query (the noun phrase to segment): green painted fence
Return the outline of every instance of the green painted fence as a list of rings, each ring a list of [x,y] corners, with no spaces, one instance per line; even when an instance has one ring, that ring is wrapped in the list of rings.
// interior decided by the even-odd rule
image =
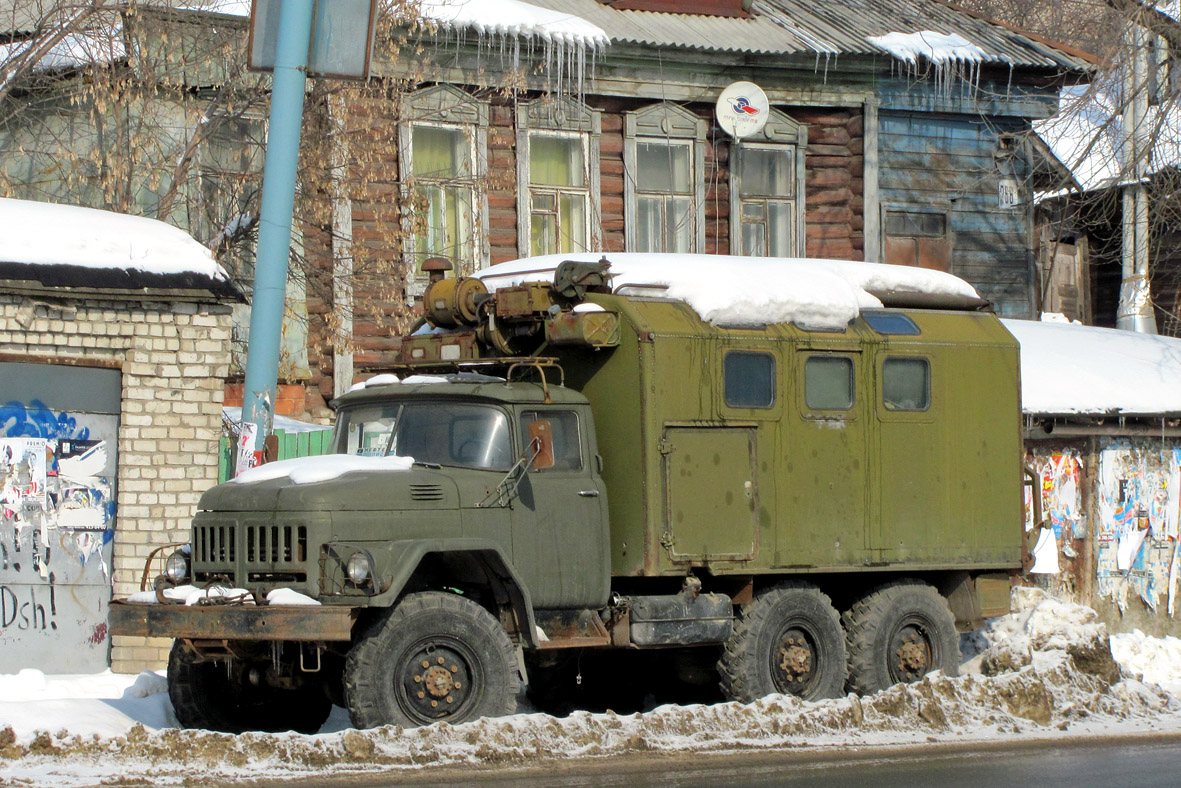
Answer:
[[[332,429],[296,432],[287,432],[283,430],[275,430],[274,434],[278,442],[277,460],[326,454],[331,452]],[[220,442],[218,478],[219,483],[226,481],[231,477],[234,460],[235,442],[231,436],[223,435]]]

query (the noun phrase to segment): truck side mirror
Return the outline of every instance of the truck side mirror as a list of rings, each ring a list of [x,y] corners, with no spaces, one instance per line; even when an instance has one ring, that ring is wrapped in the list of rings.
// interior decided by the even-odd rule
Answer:
[[[540,470],[551,469],[555,463],[554,449],[551,422],[547,420],[535,420],[528,425],[528,432],[530,440],[530,451],[537,451],[533,463],[533,467]]]

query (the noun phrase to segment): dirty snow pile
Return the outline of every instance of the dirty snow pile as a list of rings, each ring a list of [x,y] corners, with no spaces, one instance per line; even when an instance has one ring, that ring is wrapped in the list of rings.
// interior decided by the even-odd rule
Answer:
[[[613,253],[609,256],[612,291],[634,296],[657,296],[684,300],[705,320],[720,326],[748,327],[783,322],[815,329],[841,330],[864,309],[881,308],[883,296],[902,294],[929,294],[969,300],[980,297],[971,285],[951,274],[925,269],[849,261],[680,254]],[[598,262],[602,254],[571,254],[534,257],[495,265],[477,275],[491,289],[551,278],[557,266],[563,261]]]
[[[1039,590],[1023,589],[1014,594],[1015,612],[964,638],[962,675],[953,679],[937,672],[914,684],[895,686],[874,695],[805,703],[788,696],[771,696],[751,704],[662,706],[638,715],[576,713],[561,719],[534,712],[454,726],[443,724],[408,730],[398,727],[353,731],[339,708],[318,735],[246,734],[240,736],[176,729],[163,678],[151,672],[137,676],[48,677],[30,670],[0,680],[0,783],[48,786],[87,786],[121,775],[134,775],[154,785],[183,785],[195,770],[229,779],[283,778],[300,775],[414,769],[437,765],[529,765],[550,759],[615,755],[640,752],[690,752],[881,745],[1091,734],[1181,730],[1181,703],[1155,683],[1181,690],[1181,640],[1149,638],[1140,633],[1110,638],[1091,609],[1051,599]]]

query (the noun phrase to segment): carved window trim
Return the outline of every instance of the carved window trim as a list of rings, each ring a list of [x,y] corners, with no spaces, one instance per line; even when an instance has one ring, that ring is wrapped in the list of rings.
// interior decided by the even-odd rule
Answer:
[[[624,185],[625,243],[628,251],[638,251],[638,201],[642,191],[637,183],[637,142],[642,141],[671,144],[689,144],[691,148],[690,157],[692,193],[691,219],[694,225],[690,233],[691,253],[703,252],[705,248],[705,232],[704,209],[705,202],[704,155],[707,126],[706,120],[680,106],[670,102],[662,102],[625,114],[624,162],[625,174]]]

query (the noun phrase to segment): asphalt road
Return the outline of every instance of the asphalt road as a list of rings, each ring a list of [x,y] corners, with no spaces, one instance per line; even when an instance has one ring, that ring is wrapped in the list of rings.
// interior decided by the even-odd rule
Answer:
[[[814,753],[791,751],[704,755],[639,756],[602,759],[563,760],[525,769],[444,769],[304,781],[283,781],[285,786],[310,785],[345,788],[392,788],[403,785],[418,788],[706,788],[952,788],[1181,788],[1181,736],[1154,737],[1129,736],[1121,737],[962,746],[938,745]]]

